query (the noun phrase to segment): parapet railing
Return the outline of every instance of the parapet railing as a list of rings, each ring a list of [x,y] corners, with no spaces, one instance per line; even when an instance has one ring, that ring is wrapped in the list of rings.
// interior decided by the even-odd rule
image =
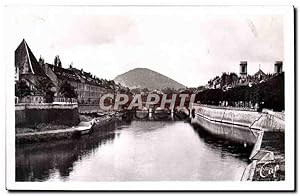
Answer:
[[[78,107],[78,104],[76,103],[17,103],[19,104],[15,104],[15,110],[33,109],[73,109]]]
[[[246,107],[242,107],[226,106],[218,106],[214,105],[200,104],[194,104],[194,106],[202,106],[215,109],[229,109],[233,110],[248,111],[252,111],[256,112],[256,110],[252,108]]]

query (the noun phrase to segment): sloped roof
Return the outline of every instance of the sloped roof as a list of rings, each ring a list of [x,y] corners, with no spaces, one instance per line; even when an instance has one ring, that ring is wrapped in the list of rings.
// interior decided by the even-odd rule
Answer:
[[[23,67],[26,64],[28,64],[30,69],[29,69],[28,73],[34,74],[47,77],[46,76],[46,75],[42,68],[35,57],[31,50],[24,39],[22,41],[15,51],[15,66],[21,68],[19,67]]]
[[[260,75],[265,76],[267,75],[260,69],[252,76],[256,76],[255,77]]]
[[[54,72],[57,77],[64,80],[64,79],[66,80],[78,82],[81,82],[79,78],[75,73],[75,72],[69,69],[67,69],[60,67],[50,64],[46,63],[47,67],[48,65],[50,69]]]
[[[75,68],[72,68],[73,71],[80,77],[82,81],[85,81],[83,82],[91,85],[100,86],[99,82],[97,82],[97,79],[93,78],[93,76],[89,73],[79,70]]]

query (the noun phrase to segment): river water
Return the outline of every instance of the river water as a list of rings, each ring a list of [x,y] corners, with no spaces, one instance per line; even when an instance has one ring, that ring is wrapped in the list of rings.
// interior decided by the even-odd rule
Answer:
[[[251,149],[242,144],[229,142],[228,140],[220,138],[217,139],[201,128],[195,128],[189,123],[181,121],[134,121],[120,124],[114,123],[101,131],[94,131],[92,134],[83,136],[81,138],[37,144],[23,145],[16,147],[16,181],[140,181],[175,180],[189,181],[196,180],[204,181],[215,180],[240,180],[244,170],[248,163],[248,159]]]

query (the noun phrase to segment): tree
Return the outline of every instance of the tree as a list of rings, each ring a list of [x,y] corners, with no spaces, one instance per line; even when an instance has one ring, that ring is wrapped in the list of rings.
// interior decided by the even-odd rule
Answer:
[[[59,92],[63,97],[68,98],[77,98],[77,93],[76,95],[75,89],[68,81],[64,81],[60,86]]]
[[[53,88],[54,86],[52,82],[48,79],[46,78],[42,78],[44,79],[40,79],[37,81],[36,90],[41,93],[42,93],[46,103],[52,103],[53,101],[54,93]]]
[[[26,83],[25,81],[21,80],[22,81],[17,81],[15,84],[15,96],[21,98],[25,97],[29,95],[31,95],[32,92],[30,88]]]
[[[133,88],[132,90],[131,88],[131,93],[136,94],[140,94],[141,92],[142,91],[138,88]]]
[[[238,75],[236,73],[232,72],[229,74],[230,78],[230,83],[233,84],[238,81]]]
[[[54,59],[54,65],[60,67],[62,67],[62,65],[59,55],[56,55]]]
[[[173,88],[167,87],[161,90],[164,94],[169,94],[167,95],[172,94],[177,94],[178,92]]]
[[[39,64],[42,65],[46,64],[45,63],[44,59],[41,55],[39,59]]]

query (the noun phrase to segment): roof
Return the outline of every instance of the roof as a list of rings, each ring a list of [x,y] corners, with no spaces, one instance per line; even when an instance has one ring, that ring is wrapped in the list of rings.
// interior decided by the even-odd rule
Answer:
[[[82,78],[80,79],[84,81],[84,83],[97,86],[101,86],[101,85],[97,79],[93,77],[90,73],[85,72],[81,70],[75,69],[77,68],[72,68],[72,72],[73,70],[75,74],[76,73],[77,76],[78,74],[78,77]]]
[[[38,62],[28,45],[25,40],[24,38],[22,41],[15,51],[15,66],[21,68],[23,68],[25,64],[26,65],[30,68],[29,69],[27,72],[28,73],[34,74],[47,77],[44,71]]]
[[[46,64],[54,73],[59,79],[68,80],[70,81],[81,82],[79,78],[75,73],[75,72],[69,69],[67,69],[60,67],[50,64],[46,63]]]
[[[255,77],[261,75],[262,76],[266,76],[266,75],[260,68],[253,76]]]
[[[43,93],[37,88],[36,88],[36,84],[30,79],[28,78],[24,78],[21,80],[26,81],[26,83],[30,85],[35,87],[35,89],[32,91],[32,95],[43,95]]]

